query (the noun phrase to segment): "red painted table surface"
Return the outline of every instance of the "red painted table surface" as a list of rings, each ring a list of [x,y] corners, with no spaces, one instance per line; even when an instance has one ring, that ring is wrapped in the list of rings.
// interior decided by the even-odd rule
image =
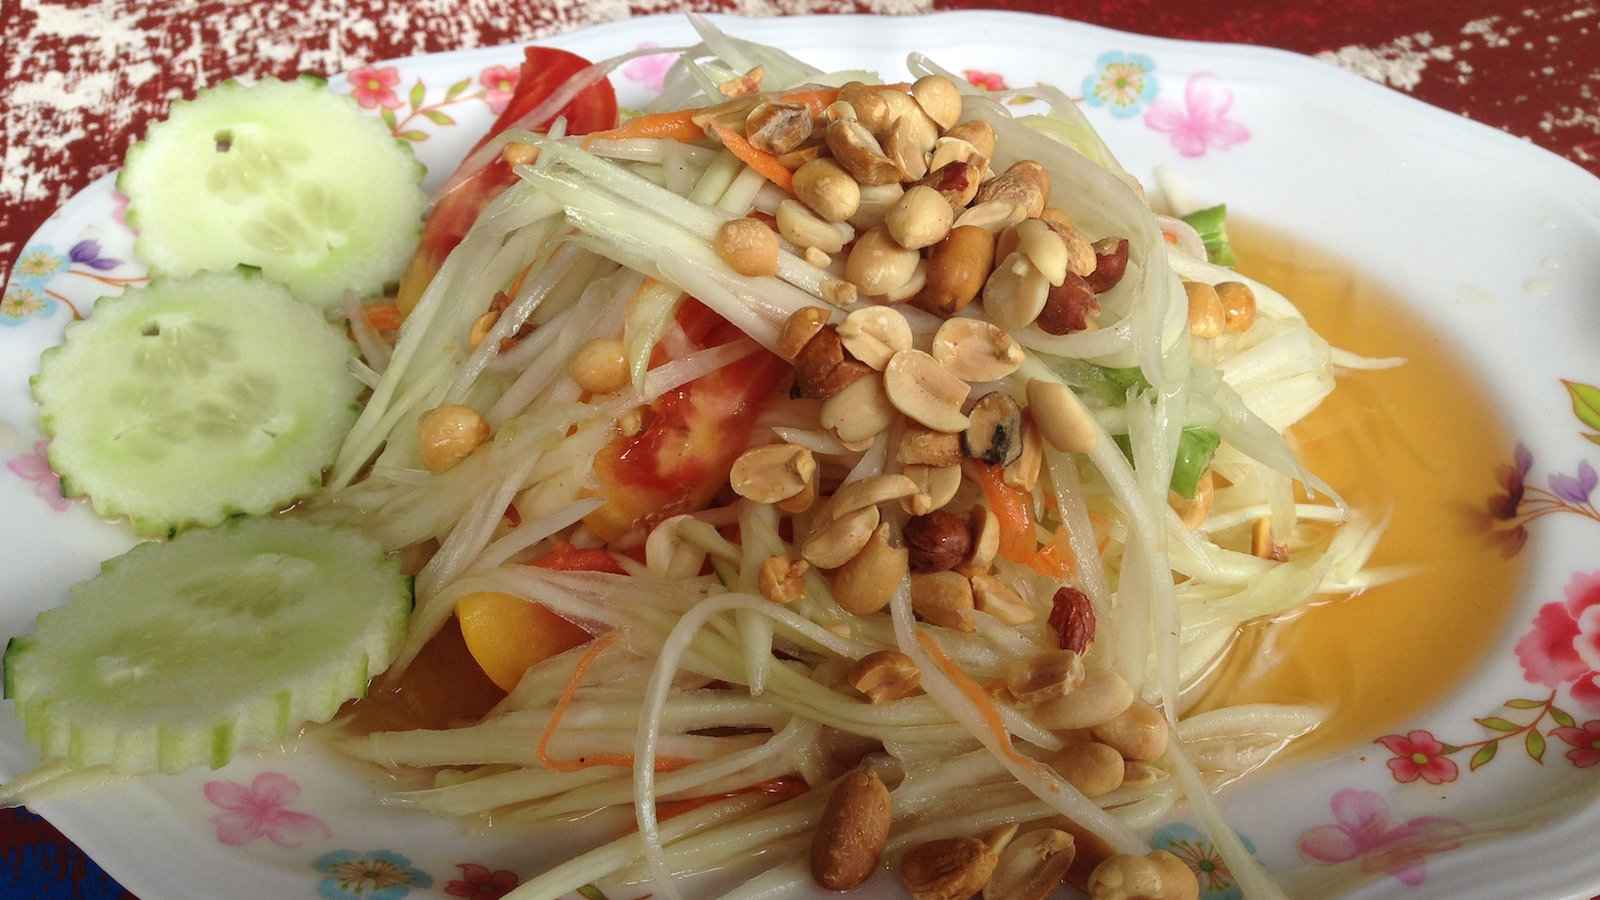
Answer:
[[[335,72],[391,57],[529,40],[627,14],[627,4],[575,0],[143,0],[0,0],[0,281],[29,236],[56,206],[118,163],[129,142],[174,99],[236,74],[287,76],[301,72]],[[1278,0],[1022,0],[996,3],[961,0],[735,0],[728,2],[660,0],[631,5],[635,14],[697,9],[771,15],[824,12],[914,13],[957,8],[999,8],[1059,15],[1128,31],[1185,39],[1261,44],[1311,54],[1418,98],[1524,137],[1600,174],[1600,0],[1417,0],[1407,3],[1376,0],[1291,4]],[[0,897],[129,897],[43,821],[25,813],[0,814]]]

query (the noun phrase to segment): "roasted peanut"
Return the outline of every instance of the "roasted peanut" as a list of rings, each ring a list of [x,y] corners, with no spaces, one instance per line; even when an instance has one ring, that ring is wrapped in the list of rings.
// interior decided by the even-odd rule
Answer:
[[[833,397],[858,380],[873,373],[871,369],[861,362],[846,357],[842,342],[834,328],[825,325],[805,345],[795,358],[795,386],[800,396],[815,399],[825,399]]]
[[[968,419],[960,410],[970,390],[967,384],[948,372],[929,354],[913,349],[897,352],[884,369],[885,389],[891,402],[901,413],[929,428],[950,432],[960,432],[968,426]]]
[[[1252,528],[1251,552],[1255,557],[1281,562],[1288,560],[1288,554],[1286,545],[1276,542],[1274,538],[1269,517],[1255,520]]]
[[[867,295],[882,295],[911,279],[920,260],[918,252],[901,247],[890,235],[886,229],[881,226],[868,231],[857,239],[846,262],[845,277]]]
[[[796,197],[820,217],[828,222],[842,222],[855,215],[861,203],[861,188],[857,181],[831,159],[819,158],[805,163],[794,172],[793,184]]]
[[[717,231],[713,244],[717,253],[730,268],[742,275],[753,277],[776,275],[779,252],[778,236],[763,222],[750,218],[738,218],[724,223]]]
[[[776,351],[783,359],[793,362],[812,339],[826,326],[831,314],[828,309],[813,306],[802,308],[791,314],[785,322],[777,342]]]
[[[758,588],[763,597],[769,601],[780,604],[787,604],[802,598],[805,593],[805,575],[810,567],[804,560],[793,560],[783,555],[773,555],[764,560],[758,570]]]
[[[927,284],[914,301],[917,306],[939,315],[951,316],[961,311],[975,298],[984,285],[993,262],[994,238],[987,230],[974,227],[954,229],[931,250],[928,261]]]
[[[1049,334],[1062,335],[1083,331],[1093,327],[1100,310],[1099,301],[1084,278],[1069,271],[1060,285],[1052,287],[1048,292],[1045,303],[1033,324]]]
[[[858,770],[846,776],[836,785],[823,811],[813,834],[810,856],[811,873],[818,885],[829,890],[849,890],[864,882],[877,868],[878,860],[887,841],[892,820],[890,794],[877,774],[868,770]]]
[[[828,125],[823,138],[836,161],[862,186],[880,185],[899,181],[900,169],[887,157],[878,141],[863,123],[858,121],[838,120]]]
[[[1000,263],[986,281],[983,290],[983,308],[989,319],[997,325],[1009,331],[1018,331],[1032,323],[1043,310],[1050,288],[1049,282],[1026,258],[1014,252]]]
[[[1008,665],[1006,676],[1007,689],[1017,701],[1031,705],[1065,696],[1077,688],[1086,677],[1081,655],[1068,649],[1039,654],[1030,658],[1015,660]]]
[[[914,423],[908,423],[901,435],[896,458],[903,465],[917,465],[941,467],[959,465],[962,454],[959,435],[928,429]]]
[[[916,492],[915,484],[903,474],[894,473],[872,476],[842,485],[830,500],[825,512],[826,519],[836,519],[863,508],[910,496]]]
[[[1021,456],[1023,448],[1023,415],[1016,402],[1003,391],[996,391],[981,397],[969,413],[969,426],[961,435],[962,447],[967,456],[991,465],[1010,465]]]
[[[870,306],[851,312],[837,329],[846,351],[875,370],[881,371],[896,352],[911,348],[913,340],[911,330],[904,315],[894,308],[883,306]]]
[[[1022,218],[1038,218],[1043,211],[1050,192],[1050,182],[1048,171],[1036,161],[1024,160],[1014,164],[1003,174],[982,185],[977,192],[975,199],[977,203],[999,200],[1009,203],[1022,211]]]
[[[1043,441],[1031,415],[1024,414],[1021,435],[1021,451],[1019,456],[1012,462],[1004,467],[1003,479],[1006,484],[1031,493],[1037,484],[1043,461]]]
[[[1199,894],[1197,878],[1182,860],[1167,851],[1157,850],[1143,857],[1125,854],[1115,855],[1096,866],[1088,880],[1088,892],[1091,900],[1195,900]]]
[[[940,75],[928,75],[919,79],[912,85],[911,96],[922,110],[941,129],[949,129],[955,125],[960,116],[962,104],[960,92],[952,80]]]
[[[614,338],[596,338],[582,345],[569,362],[568,371],[581,388],[595,394],[612,393],[628,383],[629,375],[625,351],[621,341]]]
[[[816,475],[816,462],[808,448],[790,444],[773,444],[747,450],[736,459],[730,471],[730,484],[736,494],[758,503],[775,503],[801,493]]]
[[[931,841],[914,847],[902,858],[899,869],[900,880],[915,900],[966,900],[985,886],[998,862],[998,854],[982,840],[968,836]]]
[[[1232,333],[1242,333],[1248,331],[1253,325],[1257,316],[1257,306],[1253,291],[1243,282],[1223,282],[1216,285],[1215,289],[1223,310],[1226,330]]]
[[[894,118],[885,90],[880,86],[871,86],[858,82],[850,82],[842,86],[838,94],[838,99],[851,105],[855,112],[856,120],[874,134],[884,133],[892,125]]]
[[[464,459],[489,438],[491,431],[489,424],[475,409],[462,405],[445,405],[430,410],[418,420],[419,453],[424,467],[435,473],[446,471]]]
[[[953,568],[968,558],[973,543],[967,522],[959,515],[941,510],[916,516],[907,521],[903,530],[903,537],[910,555],[909,564],[911,570],[920,573],[945,571]]]
[[[977,164],[978,158],[974,157],[966,160],[952,161],[933,168],[918,184],[933,188],[951,205],[952,211],[958,215],[973,199],[978,191],[982,175],[982,168]]]
[[[944,238],[950,231],[953,213],[946,201],[931,187],[915,186],[903,194],[899,201],[887,213],[884,224],[891,236],[903,247],[914,250],[933,245]]]
[[[813,125],[809,109],[804,105],[769,101],[758,104],[750,113],[746,120],[745,129],[747,139],[756,148],[775,155],[780,155],[796,149],[811,136]]]
[[[968,579],[958,573],[946,571],[912,574],[910,588],[913,609],[916,615],[933,625],[969,633],[975,630],[973,594]]]
[[[1102,743],[1086,742],[1070,743],[1051,757],[1049,763],[1062,777],[1090,799],[1110,793],[1122,785],[1125,775],[1125,763],[1123,757],[1113,748]]]
[[[1223,332],[1225,325],[1225,314],[1217,291],[1210,285],[1201,282],[1185,281],[1183,285],[1187,294],[1188,306],[1188,323],[1191,336],[1201,338],[1215,338]]]
[[[1032,713],[1038,723],[1053,730],[1068,730],[1090,728],[1113,719],[1127,709],[1134,700],[1133,692],[1128,683],[1113,671],[1097,669],[1087,669],[1083,681],[1067,696],[1043,702],[1033,708]]]
[[[907,300],[919,294],[926,285],[927,266],[926,260],[919,260],[910,279],[899,287],[891,290],[882,296],[885,301],[891,303],[896,303]]]
[[[1017,249],[1041,273],[1052,286],[1059,286],[1067,275],[1071,253],[1067,241],[1050,225],[1039,219],[1026,219],[1015,226]],[[1094,259],[1088,243],[1079,238],[1084,252],[1088,254],[1091,271]],[[1074,266],[1074,274],[1083,274]]]
[[[897,414],[885,391],[883,379],[868,369],[868,377],[858,379],[824,402],[820,411],[820,425],[849,447],[871,439],[887,430]]]
[[[983,891],[983,900],[1044,900],[1060,887],[1075,858],[1075,842],[1071,834],[1054,828],[1041,828],[1020,835],[1001,853],[996,867]]]
[[[916,484],[918,493],[900,500],[901,508],[912,516],[924,515],[942,508],[953,500],[961,485],[962,475],[960,465],[937,466],[921,465],[906,465],[901,472]]]
[[[1005,624],[1016,625],[1033,621],[1037,617],[1035,612],[1026,602],[1017,591],[992,574],[971,575],[975,608],[998,619]]]
[[[1030,414],[1045,440],[1062,452],[1089,453],[1098,443],[1099,427],[1080,399],[1065,384],[1033,378],[1028,384],[1027,391]]]
[[[836,569],[848,562],[868,544],[879,525],[879,509],[875,506],[869,506],[818,526],[802,545],[802,556],[811,564],[821,569]]]
[[[1169,733],[1167,719],[1161,712],[1142,700],[1134,700],[1129,707],[1113,719],[1093,727],[1093,735],[1095,739],[1114,748],[1127,759],[1142,761],[1154,760],[1164,754],[1167,746]]]
[[[859,207],[849,220],[849,224],[862,233],[882,225],[888,213],[903,195],[904,190],[898,182],[879,185],[866,186],[861,189],[861,199]]]
[[[864,656],[852,666],[847,677],[847,682],[874,704],[907,698],[920,692],[920,672],[911,658],[898,650],[881,650]]]
[[[928,172],[937,171],[950,164],[957,162],[970,163],[975,170],[980,170],[987,165],[988,157],[969,141],[955,137],[942,137],[936,141],[927,164]]]
[[[1204,524],[1213,503],[1215,494],[1215,480],[1209,468],[1197,481],[1194,496],[1188,499],[1173,491],[1169,491],[1168,501],[1171,508],[1178,513],[1180,520],[1188,529],[1197,529]]]
[[[979,504],[970,510],[968,516],[968,530],[972,538],[970,553],[957,569],[964,574],[970,576],[988,573],[998,552],[1000,526],[996,515],[985,506]]]
[[[978,202],[960,213],[954,222],[956,226],[975,226],[998,232],[1023,220],[1026,212],[1025,208],[1006,199],[1001,198]]]
[[[919,111],[915,114],[900,116],[890,129],[884,143],[885,153],[898,168],[901,180],[915,181],[924,177],[928,173],[929,153],[938,138],[938,131],[932,122]]]
[[[831,254],[839,252],[854,235],[853,229],[842,223],[826,221],[792,198],[785,198],[779,204],[775,217],[779,232],[785,240],[802,249],[814,249]]]
[[[857,615],[870,615],[878,612],[884,608],[908,572],[907,549],[890,545],[887,525],[879,525],[863,548],[834,572],[830,580],[833,596],[842,608]]]
[[[947,130],[946,137],[964,140],[973,145],[985,159],[993,159],[996,143],[995,129],[987,122],[980,119],[959,124]]]
[[[997,381],[1010,375],[1020,367],[1025,356],[1021,346],[1003,329],[991,323],[972,318],[951,318],[944,322],[935,334],[931,347],[931,355],[957,377],[972,383]]]

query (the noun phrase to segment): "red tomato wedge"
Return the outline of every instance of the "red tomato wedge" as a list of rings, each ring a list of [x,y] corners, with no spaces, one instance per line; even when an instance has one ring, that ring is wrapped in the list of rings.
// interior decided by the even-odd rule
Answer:
[[[516,179],[509,164],[498,158],[439,200],[426,222],[419,246],[401,281],[397,302],[401,315],[409,314],[451,250],[462,240],[484,206]],[[536,108],[564,83],[591,64],[588,60],[567,51],[548,47],[528,46],[512,99],[474,150]],[[581,134],[613,128],[617,125],[618,109],[614,90],[607,79],[601,79],[578,93],[557,115],[566,116],[568,134]],[[554,119],[534,124],[533,130],[543,131]]]
[[[633,527],[648,526],[676,514],[699,510],[726,484],[731,464],[747,443],[749,433],[765,399],[771,395],[790,367],[769,352],[760,351],[662,396],[647,409],[644,429],[636,436],[616,438],[598,453],[594,466],[606,504],[589,515],[584,522],[605,540],[614,540]],[[742,332],[697,302],[689,299],[680,309],[678,320],[690,342],[700,348],[716,346],[741,337]]]

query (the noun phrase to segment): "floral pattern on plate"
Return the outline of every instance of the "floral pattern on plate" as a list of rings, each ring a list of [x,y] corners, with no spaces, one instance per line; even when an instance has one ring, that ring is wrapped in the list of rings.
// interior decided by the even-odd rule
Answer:
[[[322,855],[313,864],[314,868],[325,875],[319,882],[317,895],[327,900],[400,900],[410,894],[413,888],[428,888],[432,886],[432,877],[414,867],[407,856],[388,850],[376,850],[361,854],[347,850],[339,850]]]
[[[1156,100],[1144,115],[1144,122],[1149,128],[1168,135],[1172,148],[1183,157],[1202,157],[1210,150],[1224,150],[1248,141],[1251,136],[1249,129],[1230,118],[1234,95],[1214,74],[1202,72],[1190,76],[1186,84],[1183,105],[1168,99]]]
[[[126,265],[124,261],[105,255],[98,239],[84,238],[73,243],[66,253],[59,253],[47,245],[29,244],[19,257],[13,274],[0,301],[0,325],[15,326],[31,316],[49,316],[55,310],[57,302],[65,305],[76,319],[83,317],[77,306],[59,289],[61,280],[71,277],[87,280],[111,288],[119,288],[148,281],[144,276],[122,277],[107,274]]]
[[[472,900],[499,900],[517,887],[521,881],[514,871],[502,869],[497,870],[475,863],[461,863],[456,866],[460,871],[460,877],[446,882],[443,888],[445,895]]]
[[[1093,107],[1105,107],[1114,117],[1127,118],[1134,117],[1156,98],[1159,90],[1154,61],[1146,54],[1111,51],[1096,58],[1094,72],[1084,78],[1082,85],[1083,102]]]
[[[1424,884],[1427,874],[1425,864],[1427,857],[1459,847],[1469,831],[1465,825],[1453,818],[1425,816],[1394,823],[1387,803],[1378,793],[1356,789],[1342,789],[1329,800],[1334,822],[1310,828],[1301,834],[1297,843],[1301,855],[1310,862],[1325,865],[1356,863],[1363,872],[1387,874],[1409,888]]]
[[[216,839],[221,843],[234,846],[246,846],[263,837],[281,847],[298,847],[307,840],[332,838],[332,830],[317,816],[287,809],[299,796],[301,789],[296,780],[282,773],[266,772],[257,775],[249,785],[225,780],[207,781],[202,788],[207,801],[223,811],[208,819],[215,827]]]
[[[54,511],[63,512],[69,508],[69,502],[61,493],[59,476],[50,468],[47,457],[47,441],[41,440],[36,442],[31,451],[6,460],[6,468],[17,476],[32,484],[35,495],[41,499]]]
[[[1158,830],[1151,839],[1151,848],[1168,851],[1178,857],[1195,873],[1200,891],[1200,900],[1242,900],[1243,894],[1227,864],[1212,842],[1200,831],[1187,823],[1177,822],[1165,826]],[[1256,854],[1255,844],[1247,837],[1240,835],[1240,839],[1251,854]]]

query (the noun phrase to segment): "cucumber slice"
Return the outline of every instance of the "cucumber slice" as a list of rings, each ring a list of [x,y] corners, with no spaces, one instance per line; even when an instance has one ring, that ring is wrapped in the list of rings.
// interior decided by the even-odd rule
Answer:
[[[279,509],[315,489],[357,414],[355,401],[362,386],[348,371],[354,345],[316,310],[294,300],[285,289],[253,274],[207,274],[180,281],[163,280],[98,303],[91,319],[68,326],[64,344],[46,351],[32,383],[45,432],[51,436],[48,455],[66,496],[88,496],[101,516],[127,516],[143,535],[169,535],[186,526],[217,524],[232,513],[257,514]]]
[[[4,681],[29,737],[47,759],[76,767],[108,765],[124,773],[174,772],[198,765],[222,766],[236,750],[280,740],[307,722],[327,722],[345,701],[364,695],[369,676],[388,667],[402,639],[411,599],[410,582],[378,544],[358,533],[280,517],[237,520],[215,529],[190,531],[167,543],[145,543],[104,564],[99,575],[74,587],[67,605],[39,614],[34,633],[7,646]]]
[[[153,126],[127,153],[117,186],[129,199],[129,222],[137,227],[136,253],[161,275],[184,276],[203,270],[228,271],[243,263],[258,268],[306,302],[330,307],[347,291],[370,294],[399,277],[417,241],[426,200],[420,186],[423,170],[406,143],[393,138],[381,121],[362,113],[352,99],[328,91],[322,79],[304,77],[288,82],[269,79],[247,86],[230,80],[201,92],[194,100],[174,103],[167,119]]]

